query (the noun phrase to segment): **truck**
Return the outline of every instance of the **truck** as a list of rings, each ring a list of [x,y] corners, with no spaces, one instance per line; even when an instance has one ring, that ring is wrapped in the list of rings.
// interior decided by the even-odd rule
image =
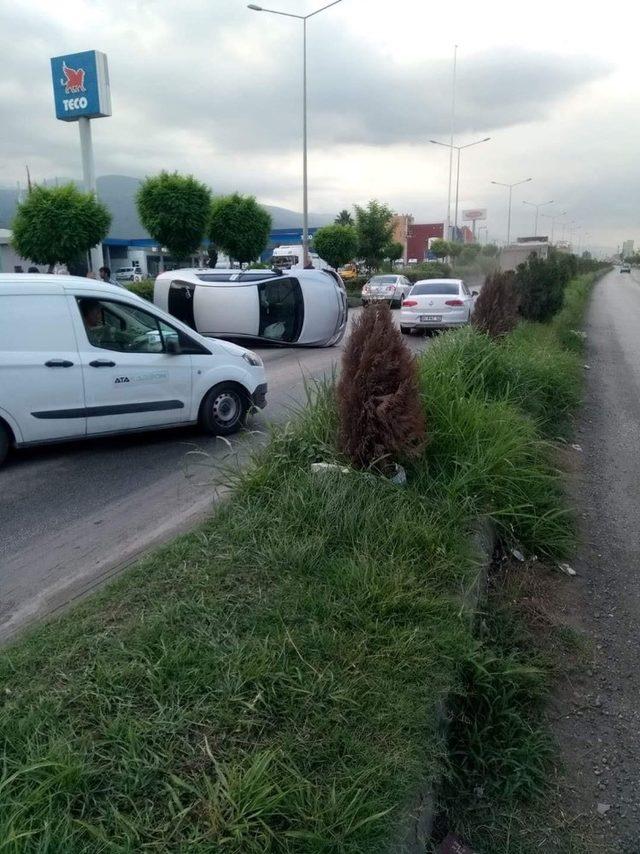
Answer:
[[[275,269],[287,270],[298,269],[304,269],[304,264],[303,260],[304,254],[303,245],[286,245],[277,247],[273,250],[272,265]],[[311,263],[315,269],[326,270],[332,269],[328,263],[319,257],[317,253],[309,249],[309,258]]]

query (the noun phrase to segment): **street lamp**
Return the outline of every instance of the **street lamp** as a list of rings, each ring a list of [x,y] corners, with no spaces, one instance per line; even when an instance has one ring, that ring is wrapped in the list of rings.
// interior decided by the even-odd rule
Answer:
[[[513,188],[520,185],[532,181],[531,177],[511,184],[491,180],[492,184],[509,188],[508,216],[507,237],[506,245],[508,246],[510,242],[511,216],[512,198],[512,192]]]
[[[301,15],[264,8],[255,4],[249,4],[248,8],[253,11],[260,12],[266,12],[303,21],[303,266],[306,267],[309,261],[308,216],[308,188],[307,165],[307,51],[306,47],[307,41],[307,20],[325,10],[343,1],[341,0],[332,0],[334,1],[306,15]]]
[[[541,216],[550,219],[552,224],[551,229],[550,243],[553,244],[554,238],[555,220],[564,217],[567,213],[567,211],[560,212],[562,213],[551,215],[542,213]]]
[[[454,227],[457,236],[458,218],[459,190],[460,170],[460,154],[461,150],[489,141],[491,137],[487,137],[464,145],[458,146],[451,143],[446,143],[434,140],[429,141],[434,144],[449,148],[452,154],[454,148],[457,152],[457,166],[456,189],[455,206]]]
[[[540,207],[546,206],[554,203],[554,200],[550,200],[542,203],[532,203],[528,201],[523,201],[523,204],[536,208],[535,222],[534,229],[534,236],[538,236],[538,221],[539,211]]]

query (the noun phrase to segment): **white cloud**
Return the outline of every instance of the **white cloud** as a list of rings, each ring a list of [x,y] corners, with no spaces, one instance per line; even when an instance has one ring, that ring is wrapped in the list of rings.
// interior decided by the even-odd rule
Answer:
[[[588,16],[547,0],[528,10],[491,0],[483,4],[462,0],[455,7],[426,5],[422,0],[397,0],[393,5],[371,0],[346,0],[309,22],[310,190],[312,209],[329,212],[376,196],[420,219],[441,219],[446,202],[448,155],[426,141],[431,137],[448,135],[451,42],[460,41],[457,129],[460,141],[490,134],[493,141],[463,154],[460,206],[488,206],[490,232],[500,238],[505,228],[505,196],[489,181],[535,177],[525,192],[534,200],[555,197],[601,243],[615,244],[623,236],[636,236],[640,223],[628,190],[640,127],[630,108],[640,68],[631,27],[620,27],[627,5],[613,0],[605,15]],[[0,0],[2,74],[0,81],[0,182],[9,185],[22,178],[26,161],[37,176],[79,175],[79,155],[76,126],[55,121],[50,89],[49,56],[96,47],[109,55],[114,116],[94,123],[97,172],[143,175],[165,168],[192,172],[218,190],[254,191],[264,202],[300,208],[300,25],[298,21],[248,11],[243,0],[60,0],[27,0],[19,5]],[[528,214],[519,195],[514,203],[514,228],[528,231]],[[281,0],[282,8],[302,14],[315,7],[311,0]]]

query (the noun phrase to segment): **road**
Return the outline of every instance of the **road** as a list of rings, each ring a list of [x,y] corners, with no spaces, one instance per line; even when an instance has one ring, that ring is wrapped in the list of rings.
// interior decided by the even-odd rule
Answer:
[[[236,436],[230,444],[205,436],[193,428],[30,449],[12,454],[0,474],[0,640],[5,640],[25,625],[56,611],[108,579],[149,548],[195,525],[210,511],[215,500],[225,493],[230,468],[237,468],[260,439],[253,433]],[[305,399],[305,379],[329,376],[338,366],[344,344],[331,349],[258,349],[265,361],[269,390],[267,409],[250,420],[248,429],[265,434],[269,422],[284,422]],[[429,338],[413,337],[406,339],[415,351],[422,349]]]
[[[584,411],[577,429],[581,464],[573,494],[581,523],[582,543],[574,565],[578,575],[568,581],[571,618],[587,637],[588,664],[583,661],[577,673],[572,673],[561,701],[556,733],[566,769],[566,796],[557,813],[575,817],[580,826],[591,824],[594,838],[588,851],[640,853],[640,670],[638,666],[638,628],[640,624],[640,373],[640,273],[635,269],[631,275],[611,272],[596,285],[587,322],[587,385]]]

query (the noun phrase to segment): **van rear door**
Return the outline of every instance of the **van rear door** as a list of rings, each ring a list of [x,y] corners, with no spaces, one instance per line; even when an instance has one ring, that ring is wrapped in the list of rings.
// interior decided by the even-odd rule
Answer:
[[[25,443],[80,437],[86,435],[86,424],[83,377],[72,320],[65,294],[14,294],[0,295],[0,406],[12,415],[21,432],[20,444]]]

